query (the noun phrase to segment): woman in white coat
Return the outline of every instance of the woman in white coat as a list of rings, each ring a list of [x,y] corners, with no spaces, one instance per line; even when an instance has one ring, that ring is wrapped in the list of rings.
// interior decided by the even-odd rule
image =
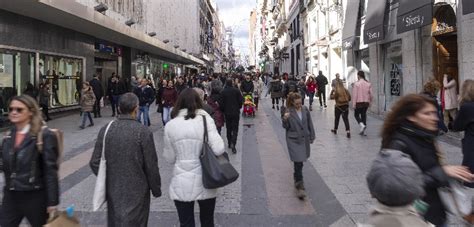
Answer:
[[[445,125],[450,125],[450,117],[453,121],[455,119],[457,114],[458,108],[458,100],[457,85],[456,81],[451,75],[445,74],[444,75],[443,81],[444,93],[444,117]]]
[[[175,107],[171,113],[172,120],[166,124],[164,134],[164,156],[167,161],[174,164],[173,175],[169,189],[170,197],[174,202],[177,209],[180,223],[181,226],[191,227],[195,226],[194,215],[194,204],[197,200],[200,208],[200,221],[202,227],[214,226],[214,212],[217,193],[217,189],[205,189],[203,186],[201,163],[199,157],[203,146],[204,125],[202,116],[206,117],[208,132],[208,143],[215,155],[219,155],[223,154],[225,150],[224,141],[218,133],[214,121],[211,116],[202,109],[203,103],[197,92],[193,89],[187,88],[181,92],[176,103]]]

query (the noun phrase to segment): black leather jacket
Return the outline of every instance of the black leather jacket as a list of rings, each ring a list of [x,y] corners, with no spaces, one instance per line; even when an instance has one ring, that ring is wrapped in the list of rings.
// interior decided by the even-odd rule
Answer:
[[[47,129],[43,129],[43,151],[39,153],[37,146],[36,136],[33,136],[28,133],[18,148],[14,149],[14,143],[16,135],[16,129],[13,127],[8,134],[4,136],[1,148],[0,163],[0,171],[4,171],[5,181],[5,190],[16,191],[25,191],[46,190],[47,196],[47,206],[55,206],[59,204],[59,193],[58,170],[58,153],[57,140],[54,134]]]

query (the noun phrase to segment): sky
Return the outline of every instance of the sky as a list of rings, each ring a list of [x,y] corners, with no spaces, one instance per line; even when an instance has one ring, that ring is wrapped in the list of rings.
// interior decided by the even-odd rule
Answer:
[[[249,23],[250,13],[256,6],[256,0],[215,0],[217,7],[219,11],[219,17],[224,23],[226,27],[232,27],[234,30],[234,48],[239,48],[244,55],[249,53],[248,41],[249,31]]]

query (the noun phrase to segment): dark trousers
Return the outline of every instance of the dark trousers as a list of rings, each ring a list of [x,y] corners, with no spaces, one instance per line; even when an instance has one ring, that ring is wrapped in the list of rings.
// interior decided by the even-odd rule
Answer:
[[[236,145],[238,133],[239,123],[240,118],[239,114],[235,115],[225,115],[226,127],[227,137],[228,143],[234,146]]]
[[[42,111],[46,119],[46,120],[50,120],[49,113],[49,108],[47,104],[41,104]]]
[[[312,106],[314,99],[314,97],[315,93],[310,93],[308,94],[309,100],[309,105]]]
[[[303,172],[302,174],[303,166],[303,162],[294,162],[294,179],[295,183],[302,181],[303,181]]]
[[[194,212],[194,201],[188,202],[184,202],[175,200],[174,202],[177,209],[180,223],[180,227],[195,227]],[[214,227],[214,213],[216,201],[216,198],[211,198],[213,199],[198,200],[200,211],[200,222],[202,227]]]
[[[320,104],[320,106],[323,106],[323,103],[325,107],[326,105],[326,94],[325,90],[319,90],[318,93],[319,100]]]
[[[36,227],[42,227],[46,222],[48,218],[47,210],[47,196],[45,190],[33,191],[21,192],[23,191],[12,191],[4,190],[4,195],[2,205],[0,209],[0,226],[5,227],[18,227],[25,216],[31,226]]]
[[[354,113],[355,118],[358,123],[360,124],[361,122],[365,125],[367,125],[366,121],[367,115],[367,113],[368,107],[356,107]]]
[[[254,103],[256,108],[258,109],[259,97],[254,97]]]
[[[272,105],[278,104],[277,105],[278,107],[279,104],[279,99],[281,98],[272,98]]]
[[[335,122],[334,129],[336,130],[338,129],[339,121],[342,114],[342,119],[343,119],[346,130],[347,131],[351,130],[350,129],[350,127],[348,117],[349,109],[349,105],[345,105],[341,106],[336,106],[335,109]]]
[[[117,112],[118,115],[118,104],[120,97],[119,95],[113,95],[111,101],[112,111],[114,116]]]
[[[101,112],[100,101],[102,97],[96,97],[96,100],[94,104],[93,109],[94,117],[99,117],[101,116]]]

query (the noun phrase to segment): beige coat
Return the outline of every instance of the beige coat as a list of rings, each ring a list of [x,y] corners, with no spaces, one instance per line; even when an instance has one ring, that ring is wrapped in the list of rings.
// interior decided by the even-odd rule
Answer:
[[[445,109],[447,110],[456,109],[458,108],[458,104],[457,85],[456,80],[454,80],[454,79],[448,82],[447,76],[445,74],[443,81],[443,85],[445,89],[444,92],[444,97]]]
[[[389,207],[382,204],[378,203],[375,208],[370,214],[369,220],[367,225],[358,225],[365,227],[416,227],[435,227],[429,223],[424,221],[422,217],[418,215],[413,206],[397,207]]]
[[[94,104],[95,104],[96,98],[93,92],[92,88],[85,90],[83,89],[82,91],[81,100],[80,104],[81,102],[82,111],[85,112],[92,112]]]

